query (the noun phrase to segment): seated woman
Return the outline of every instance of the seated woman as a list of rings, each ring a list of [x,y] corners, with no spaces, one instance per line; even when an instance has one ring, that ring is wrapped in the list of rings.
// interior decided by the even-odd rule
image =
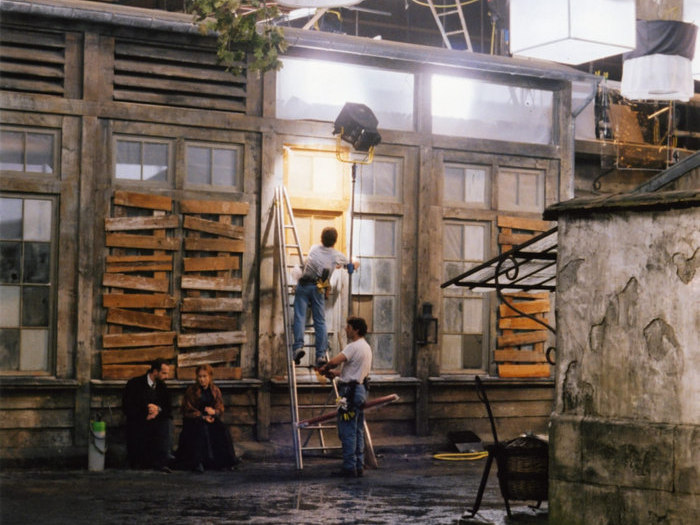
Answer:
[[[176,456],[180,466],[202,472],[206,469],[230,469],[237,465],[240,461],[235,455],[232,439],[227,426],[223,424],[220,418],[224,411],[223,397],[221,391],[213,382],[213,368],[209,365],[201,365],[196,368],[196,382],[187,388],[182,403],[183,427],[179,440],[179,444]]]

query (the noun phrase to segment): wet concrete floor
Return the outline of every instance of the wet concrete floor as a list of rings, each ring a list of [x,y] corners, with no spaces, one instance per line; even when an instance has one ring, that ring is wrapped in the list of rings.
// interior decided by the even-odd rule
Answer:
[[[516,519],[508,519],[498,487],[495,466],[492,470],[479,513],[472,520],[463,517],[473,503],[486,461],[437,461],[430,453],[386,454],[379,457],[379,469],[365,471],[365,477],[351,480],[332,477],[331,472],[339,467],[340,459],[323,457],[305,458],[303,471],[296,470],[293,459],[246,460],[237,471],[196,473],[181,471],[170,473],[110,469],[100,472],[73,470],[11,470],[0,473],[0,524],[5,525],[44,523],[53,525],[70,524],[310,524],[499,524],[520,523],[543,525],[547,523],[546,501],[542,509],[534,510],[521,501],[510,505]]]

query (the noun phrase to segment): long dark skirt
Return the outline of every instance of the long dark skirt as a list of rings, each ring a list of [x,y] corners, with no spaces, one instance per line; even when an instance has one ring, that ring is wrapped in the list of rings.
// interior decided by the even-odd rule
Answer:
[[[187,469],[194,469],[200,464],[207,469],[219,469],[230,468],[238,463],[233,446],[233,442],[228,429],[220,420],[215,419],[213,423],[208,423],[202,419],[184,418],[182,431],[180,435],[178,448],[176,455],[178,465]]]

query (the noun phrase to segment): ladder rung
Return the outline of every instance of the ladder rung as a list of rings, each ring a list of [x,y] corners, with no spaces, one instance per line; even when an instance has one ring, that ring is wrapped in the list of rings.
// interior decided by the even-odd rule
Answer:
[[[456,14],[459,14],[459,10],[457,9],[453,9],[455,10],[445,11],[438,13],[439,18],[440,17],[445,17]]]
[[[343,448],[340,446],[308,446],[306,447],[302,447],[302,450],[339,450]]]

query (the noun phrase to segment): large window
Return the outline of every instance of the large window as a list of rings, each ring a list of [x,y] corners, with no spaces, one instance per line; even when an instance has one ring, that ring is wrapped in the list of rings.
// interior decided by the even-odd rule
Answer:
[[[34,173],[53,174],[55,170],[56,158],[56,135],[52,133],[39,132],[24,130],[2,129],[0,133],[0,170]]]
[[[379,128],[413,131],[414,76],[408,73],[356,65],[317,60],[286,57],[283,60],[284,66],[277,75],[277,92],[276,117],[283,119],[302,119],[334,122],[346,102],[362,103],[371,108],[379,122]]]
[[[117,138],[116,146],[115,178],[122,180],[160,182],[168,182],[170,175],[170,146],[168,142],[155,141],[136,138]]]
[[[497,84],[469,78],[440,75],[432,75],[432,125],[433,133],[455,136],[541,144],[551,144],[553,135],[553,92],[530,88]]]
[[[473,293],[463,287],[452,286],[445,289],[443,293],[443,312],[444,320],[442,324],[441,369],[446,372],[468,369],[484,370],[487,364],[487,348],[485,339],[487,311],[484,296]],[[488,223],[459,221],[444,221],[443,249],[444,281],[457,276],[486,259],[489,234]]]
[[[353,258],[359,259],[360,266],[353,275],[352,286],[354,314],[366,318],[368,325],[368,341],[373,349],[373,370],[390,370],[395,368],[394,353],[397,341],[396,331],[398,327],[399,271],[398,245],[400,236],[398,219],[378,217],[362,217],[354,219],[353,250]]]
[[[0,198],[0,372],[33,372],[50,370],[50,354],[53,326],[54,267],[55,215],[57,202],[52,198],[20,196],[2,194]]]

